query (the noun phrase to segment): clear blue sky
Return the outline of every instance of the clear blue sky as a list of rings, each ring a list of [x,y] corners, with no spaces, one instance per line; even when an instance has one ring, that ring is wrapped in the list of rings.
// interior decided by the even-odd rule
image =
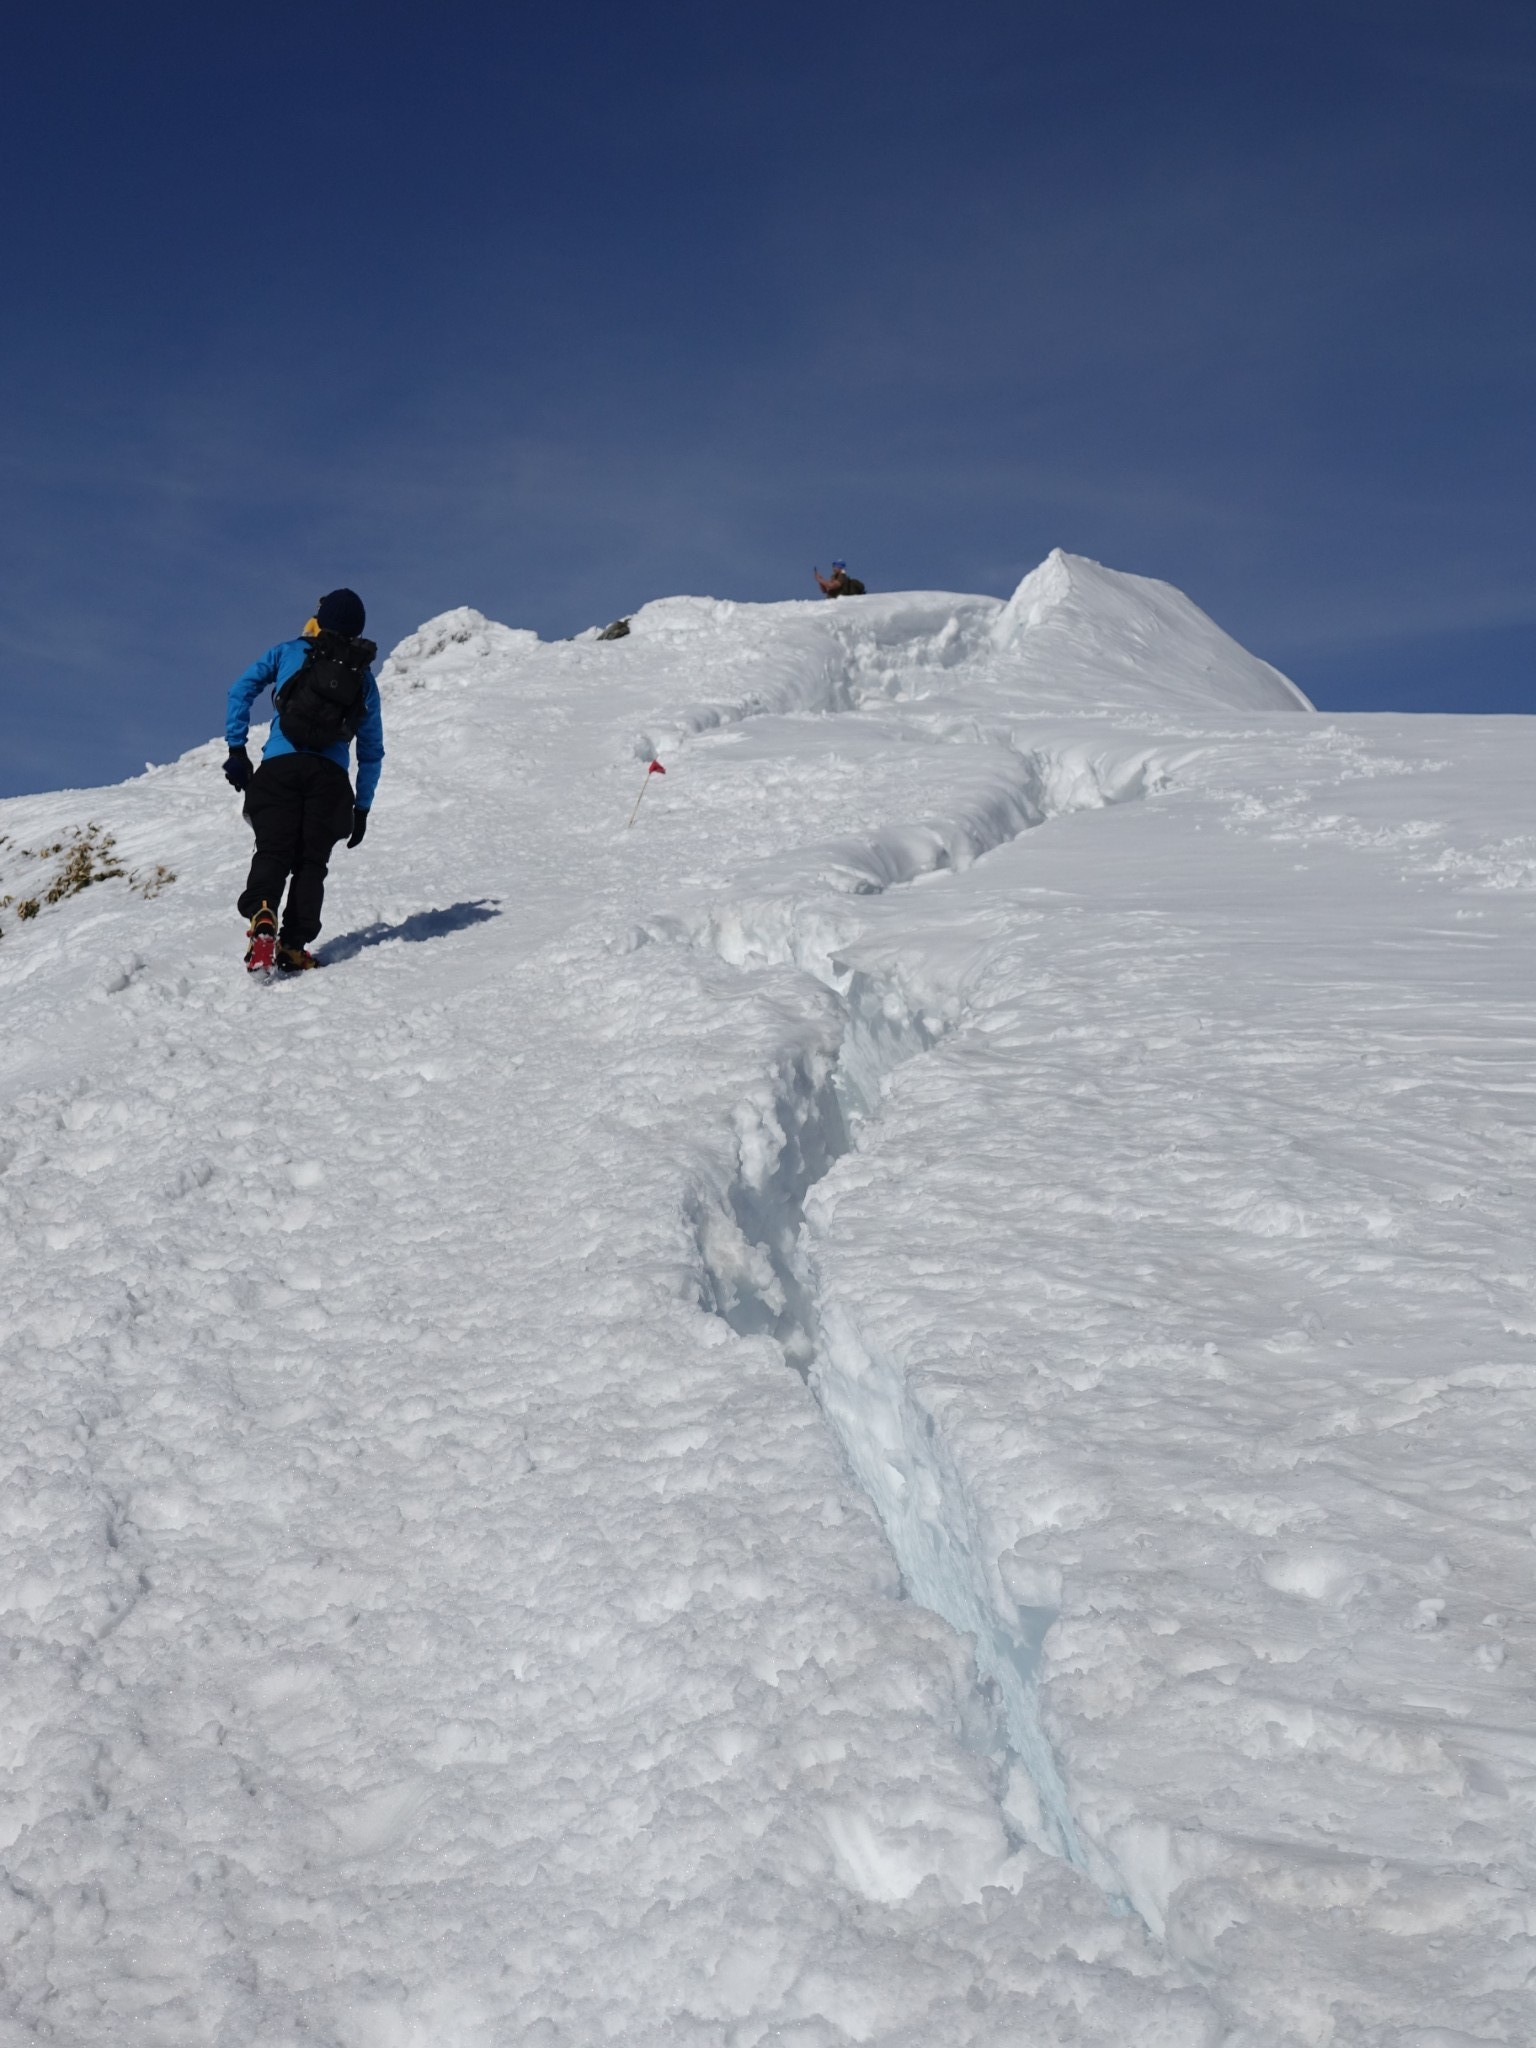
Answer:
[[[1328,707],[1536,711],[1536,236],[1536,7],[1531,0],[1209,0],[737,6],[581,4],[35,5],[8,10],[0,103],[6,229],[0,341],[0,793],[117,778],[217,731],[226,682],[337,582],[362,591],[381,645],[455,603],[559,635],[678,590],[754,598],[811,595],[810,564],[843,554],[871,586],[1006,590],[1054,544],[1173,581]]]

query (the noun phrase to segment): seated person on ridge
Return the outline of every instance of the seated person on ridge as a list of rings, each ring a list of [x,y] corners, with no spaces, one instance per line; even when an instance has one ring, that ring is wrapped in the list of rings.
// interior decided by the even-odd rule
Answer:
[[[846,561],[835,560],[832,564],[832,576],[828,579],[822,578],[818,570],[812,571],[825,596],[832,598],[844,596],[865,594],[865,585],[848,574]]]

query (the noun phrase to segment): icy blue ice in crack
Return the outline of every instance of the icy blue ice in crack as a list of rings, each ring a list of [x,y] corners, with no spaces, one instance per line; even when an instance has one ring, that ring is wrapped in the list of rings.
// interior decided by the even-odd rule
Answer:
[[[782,1073],[773,1111],[779,1143],[768,1175],[740,1172],[728,1192],[733,1228],[725,1239],[696,1216],[703,1271],[702,1303],[742,1336],[771,1335],[813,1391],[855,1478],[875,1509],[909,1595],[971,1640],[983,1709],[997,1721],[1013,1770],[1004,1814],[1013,1833],[1089,1874],[1118,1914],[1130,1910],[1124,1887],[1110,1861],[1082,1833],[1039,1710],[1038,1679],[1041,1648],[1056,1610],[997,1600],[967,1491],[932,1418],[915,1407],[905,1376],[872,1360],[846,1311],[823,1298],[805,1232],[805,1197],[857,1143],[860,1128],[879,1117],[886,1080],[898,1067],[935,1047],[951,1026],[908,1002],[895,982],[849,966],[817,936],[802,935],[801,906],[780,901],[769,910],[747,904],[708,920],[707,941],[733,965],[796,964],[836,997],[844,1020],[836,1059],[825,1072],[793,1059]],[[963,867],[1060,815],[1138,800],[1162,784],[1148,749],[1107,756],[1088,749],[1011,745],[1018,781],[1005,799],[993,798],[956,838]],[[955,853],[939,834],[909,829],[883,832],[878,844],[840,848],[844,864],[872,869],[872,878],[854,894],[884,894],[954,869]]]
[[[864,1354],[846,1316],[819,1299],[815,1271],[804,1247],[804,1197],[857,1141],[858,1128],[879,1114],[883,1082],[898,1066],[932,1048],[943,1031],[866,973],[845,972],[838,976],[846,1016],[841,1049],[831,1072],[816,1074],[798,1062],[775,1107],[783,1137],[772,1174],[759,1185],[738,1177],[729,1196],[735,1224],[760,1257],[758,1285],[743,1284],[739,1258],[730,1277],[712,1269],[706,1232],[700,1238],[706,1276],[705,1304],[742,1336],[770,1334],[809,1382],[886,1534],[909,1595],[973,1639],[978,1677],[995,1690],[1010,1760],[1024,1771],[1035,1796],[1022,1798],[1015,1778],[1006,1814],[1018,1834],[1090,1874],[1121,1911],[1125,1902],[1104,1859],[1086,1850],[1072,1814],[1069,1795],[1040,1719],[1036,1681],[1041,1643],[1056,1615],[1048,1608],[1019,1608],[1011,1626],[990,1604],[963,1484],[949,1462],[933,1419],[916,1412],[898,1375],[882,1371]]]

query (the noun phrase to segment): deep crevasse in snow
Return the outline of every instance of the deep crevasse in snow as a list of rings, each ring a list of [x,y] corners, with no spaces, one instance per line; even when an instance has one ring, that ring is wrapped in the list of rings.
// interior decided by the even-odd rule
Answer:
[[[243,981],[231,902],[246,848],[211,747],[116,790],[0,806],[0,895],[62,827],[100,820],[131,867],[165,861],[179,879],[149,903],[108,881],[5,934],[4,1347],[12,1645],[4,2005],[18,2038],[366,2042],[1381,2042],[1523,2039],[1533,1967],[1529,1896],[1530,1222],[1523,723],[1301,718],[1295,692],[1165,587],[1053,556],[1008,604],[936,594],[769,608],[672,599],[639,613],[629,641],[549,647],[463,612],[405,642],[385,677],[391,756],[373,833],[333,866],[328,975],[265,990]],[[623,830],[643,760],[659,747],[670,773]],[[1046,1808],[1016,1768],[1038,1722]]]

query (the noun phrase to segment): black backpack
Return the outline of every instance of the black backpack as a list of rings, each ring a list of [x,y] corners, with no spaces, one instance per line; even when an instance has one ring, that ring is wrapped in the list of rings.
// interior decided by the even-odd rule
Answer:
[[[375,643],[323,630],[313,637],[303,666],[275,693],[274,701],[283,735],[298,749],[316,751],[354,739],[364,717],[369,666],[378,652]]]

